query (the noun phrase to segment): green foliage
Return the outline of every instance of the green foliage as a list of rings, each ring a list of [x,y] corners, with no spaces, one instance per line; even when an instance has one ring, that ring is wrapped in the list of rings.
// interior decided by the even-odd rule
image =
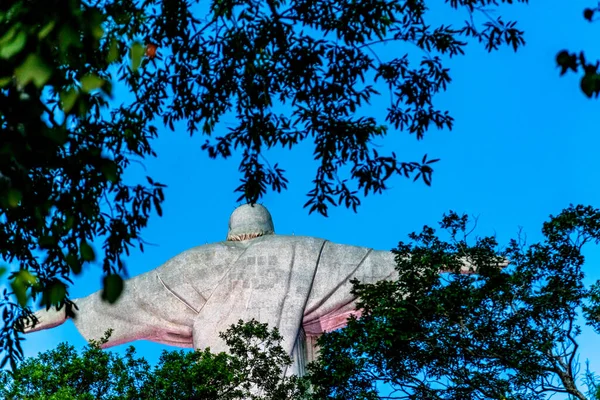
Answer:
[[[312,143],[318,166],[306,206],[326,216],[328,207],[343,204],[356,210],[361,194],[382,193],[391,177],[399,175],[431,183],[434,159],[402,161],[394,153],[380,154],[372,143],[393,131],[406,131],[420,139],[430,127],[451,128],[453,120],[448,112],[437,109],[432,100],[452,79],[441,59],[463,54],[469,40],[479,41],[490,51],[504,44],[516,49],[525,42],[515,23],[489,17],[487,10],[500,4],[526,3],[526,0],[446,0],[449,12],[467,11],[472,17],[460,27],[428,23],[426,0],[403,1],[383,0],[341,2],[294,0],[287,2],[276,0],[212,1],[206,15],[196,16],[194,1],[130,0],[7,0],[0,3],[0,257],[32,275],[34,280],[18,283],[18,272],[9,276],[15,294],[5,292],[0,303],[3,313],[0,341],[4,362],[19,360],[19,335],[13,328],[34,317],[22,306],[41,301],[42,307],[65,307],[68,315],[74,314],[67,284],[89,263],[98,262],[107,278],[125,273],[122,258],[135,245],[144,250],[141,233],[153,211],[162,215],[163,185],[149,178],[141,182],[125,181],[123,173],[132,162],[155,156],[151,141],[157,134],[157,121],[173,130],[177,122],[186,122],[188,132],[208,136],[203,147],[210,157],[229,157],[235,152],[241,153],[239,197],[253,204],[269,189],[279,191],[288,185],[282,168],[265,160],[265,152],[272,147],[292,148],[304,140]],[[385,122],[358,115],[359,109],[378,95],[375,84],[389,88],[391,98]],[[120,292],[120,280],[105,278],[105,300],[115,300]],[[390,56],[383,46],[388,42],[405,43],[418,50]],[[115,84],[131,95],[117,105],[109,102]],[[235,122],[222,136],[214,136],[219,123],[230,116]],[[56,301],[58,282],[67,289],[62,300]]]
[[[55,350],[51,350],[24,361],[12,372],[4,371],[0,374],[0,397],[7,399],[89,400],[130,399],[153,399],[160,400],[183,399],[227,400],[242,399],[269,400],[301,399],[307,397],[307,384],[297,377],[283,377],[282,372],[290,363],[290,359],[280,345],[281,337],[276,330],[269,330],[266,325],[251,321],[245,324],[241,321],[221,335],[229,346],[231,354],[222,353],[214,354],[209,350],[190,352],[179,351],[163,352],[157,365],[152,368],[143,358],[137,357],[133,347],[129,347],[124,356],[102,350],[100,346],[108,339],[110,332],[100,341],[91,343],[80,355],[71,345],[61,344]]]
[[[93,342],[79,354],[74,347],[65,343],[59,344],[57,348],[40,354],[36,357],[24,360],[12,373],[5,370],[0,374],[0,396],[5,399],[46,399],[50,400],[85,399],[136,399],[141,398],[141,390],[149,381],[149,364],[142,358],[137,358],[133,347],[129,347],[123,357],[113,353],[103,351],[100,347],[110,335],[110,330],[105,337],[97,342]]]
[[[114,304],[118,299],[124,288],[124,281],[121,276],[115,274],[105,276],[103,284],[104,288],[102,292],[102,299],[106,301],[111,304]]]
[[[149,117],[161,116],[166,126],[184,120],[189,133],[215,134],[219,121],[232,118],[227,134],[207,139],[203,147],[212,158],[228,157],[235,152],[241,153],[239,197],[253,204],[270,188],[276,191],[286,188],[287,182],[282,168],[265,160],[265,152],[272,148],[291,148],[306,140],[312,145],[318,168],[305,206],[326,216],[328,207],[342,204],[355,210],[360,203],[360,192],[365,195],[385,191],[389,178],[399,175],[430,183],[435,159],[401,161],[393,151],[382,155],[372,144],[392,131],[405,131],[421,139],[429,128],[452,128],[453,120],[448,112],[435,108],[433,97],[445,89],[451,78],[441,59],[463,54],[470,38],[479,41],[490,51],[506,44],[516,49],[524,43],[522,33],[513,22],[504,22],[502,18],[490,19],[486,10],[499,4],[488,0],[446,1],[450,16],[466,10],[473,19],[456,27],[449,24],[433,25],[426,18],[427,6],[425,0],[409,1],[382,0],[337,2],[294,0],[287,2],[276,0],[247,0],[238,2],[213,0],[207,20],[197,22],[190,16],[185,24],[168,27],[169,15],[165,15],[151,35],[151,41],[163,46],[170,43],[169,32],[181,29],[179,36],[192,38],[155,65],[156,72],[144,77],[139,94],[141,103],[157,103],[156,94],[173,91],[175,101],[161,105],[160,111],[150,113]],[[385,121],[359,115],[359,110],[380,94],[375,85],[389,89],[390,101]],[[384,46],[391,43],[410,45],[415,51],[403,51],[390,57]],[[186,9],[180,4],[172,13],[182,15]],[[506,5],[516,2],[502,0]]]
[[[8,277],[14,296],[5,291],[2,297],[3,325],[0,329],[0,348],[3,352],[2,366],[9,360],[14,367],[21,354],[18,344],[20,337],[13,327],[22,325],[22,317],[33,318],[25,306],[37,301],[43,307],[65,307],[71,316],[73,305],[68,296],[71,273],[79,273],[84,265],[98,260],[108,277],[124,272],[121,257],[136,243],[141,246],[140,231],[146,224],[152,209],[163,200],[162,184],[151,182],[124,182],[120,177],[131,161],[154,155],[149,140],[156,135],[156,128],[141,116],[121,107],[109,107],[112,79],[126,80],[131,74],[125,48],[144,23],[143,12],[131,2],[77,1],[11,1],[0,3],[0,180],[0,256],[4,261],[17,264],[19,269]],[[120,292],[119,288],[106,287],[112,300]],[[109,68],[116,69],[116,76],[109,74]],[[108,283],[120,283],[115,279],[108,279]]]
[[[582,245],[600,240],[600,210],[581,206],[570,206],[543,226],[544,242],[528,245],[514,239],[505,250],[499,251],[494,237],[469,239],[467,231],[467,217],[451,213],[442,220],[441,227],[449,233],[448,241],[441,239],[432,228],[425,227],[421,233],[410,234],[411,244],[400,243],[396,251],[399,276],[397,280],[366,284],[355,282],[354,291],[363,310],[362,318],[350,320],[347,328],[322,337],[321,361],[311,367],[311,378],[318,389],[319,396],[340,399],[378,399],[379,382],[391,385],[394,397],[412,399],[541,399],[554,393],[566,393],[574,398],[586,399],[580,388],[577,335],[582,331],[578,323],[583,309],[588,322],[598,328],[598,291],[584,286]],[[457,274],[467,261],[479,272],[471,275]],[[587,385],[595,392],[595,379],[590,379]],[[499,267],[506,258],[511,262],[505,269]],[[453,272],[438,274],[441,269]]]

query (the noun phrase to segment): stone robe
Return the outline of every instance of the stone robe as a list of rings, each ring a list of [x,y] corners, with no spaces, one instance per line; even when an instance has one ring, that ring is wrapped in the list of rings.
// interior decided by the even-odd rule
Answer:
[[[74,323],[86,340],[98,339],[111,327],[114,332],[104,348],[136,340],[148,340],[170,345],[202,349],[208,347],[215,352],[228,350],[219,333],[241,320],[248,321],[253,318],[272,327],[277,327],[284,338],[283,347],[297,360],[292,372],[302,372],[304,363],[314,358],[314,341],[321,333],[343,327],[349,315],[355,311],[355,299],[350,293],[352,279],[356,278],[363,282],[372,282],[391,278],[395,273],[394,255],[388,251],[375,251],[368,248],[336,244],[319,238],[297,236],[267,235],[250,240],[220,242],[197,247],[179,254],[158,268],[128,280],[123,294],[116,304],[112,305],[102,301],[99,292],[75,301],[79,309]]]

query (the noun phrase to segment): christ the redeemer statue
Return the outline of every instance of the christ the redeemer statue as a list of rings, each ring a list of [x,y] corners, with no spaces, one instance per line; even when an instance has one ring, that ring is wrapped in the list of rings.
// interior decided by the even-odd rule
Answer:
[[[195,247],[174,257],[158,268],[128,280],[120,298],[113,306],[101,300],[100,292],[75,300],[78,310],[74,324],[86,340],[101,338],[110,327],[114,331],[104,348],[137,340],[148,340],[170,345],[200,349],[208,347],[215,352],[228,350],[218,334],[241,320],[248,321],[253,318],[272,327],[277,327],[284,339],[283,346],[295,360],[294,368],[287,372],[302,373],[306,362],[314,358],[315,340],[321,334],[344,326],[349,315],[355,311],[355,297],[350,294],[352,279],[356,278],[362,282],[373,282],[390,278],[396,273],[394,255],[389,251],[378,251],[368,248],[337,244],[318,238],[299,236],[275,235],[271,214],[261,205],[242,205],[231,214],[227,241]],[[26,332],[48,329],[61,324],[66,320],[64,309],[59,312],[52,310],[36,312],[39,323],[32,329],[26,327]]]

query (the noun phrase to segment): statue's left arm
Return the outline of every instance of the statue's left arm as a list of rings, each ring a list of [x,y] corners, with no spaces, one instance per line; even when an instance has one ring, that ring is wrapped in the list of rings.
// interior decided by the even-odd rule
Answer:
[[[330,331],[345,326],[346,321],[351,314],[361,315],[355,308],[356,297],[351,294],[352,284],[353,279],[368,283],[395,278],[397,274],[395,269],[396,265],[394,254],[389,251],[380,251],[362,247],[336,244],[328,241],[324,247],[319,260],[311,292],[304,315],[304,328],[307,335],[318,335],[325,331]]]
[[[351,280],[356,279],[364,283],[372,283],[382,280],[388,280],[397,278],[395,254],[390,251],[381,251],[362,247],[336,244],[327,242],[324,247],[319,260],[312,288],[304,315],[304,328],[307,334],[317,336],[323,332],[337,329],[345,326],[348,318],[351,314],[360,316],[360,311],[355,308],[356,297],[351,294],[352,285]],[[475,272],[470,263],[465,260],[460,272],[467,274]],[[507,262],[498,263],[499,268],[505,267]]]

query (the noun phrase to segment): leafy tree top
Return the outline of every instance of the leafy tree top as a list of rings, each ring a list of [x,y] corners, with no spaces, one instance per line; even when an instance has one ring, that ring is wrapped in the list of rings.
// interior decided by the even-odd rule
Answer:
[[[391,385],[389,399],[545,399],[554,394],[561,393],[583,400],[587,398],[582,384],[586,380],[590,391],[596,392],[597,378],[580,370],[578,337],[581,332],[580,321],[584,320],[599,332],[599,283],[587,288],[584,284],[584,258],[581,252],[583,244],[600,241],[600,209],[572,205],[543,225],[543,242],[527,245],[521,240],[514,240],[503,250],[499,250],[494,237],[469,238],[466,217],[451,213],[442,220],[441,227],[449,233],[445,241],[433,228],[425,227],[421,233],[410,235],[411,243],[400,243],[396,249],[399,277],[397,281],[384,281],[373,284],[355,282],[354,291],[360,298],[362,318],[349,321],[347,329],[326,335],[321,342],[322,350],[320,363],[312,367],[312,378],[319,389],[319,395],[337,399],[377,399],[380,382]],[[473,275],[439,274],[439,270],[448,269],[459,272],[466,258],[479,272]],[[511,264],[503,269],[497,267],[506,258]]]
[[[283,372],[292,362],[281,345],[282,338],[276,330],[252,320],[246,323],[240,321],[221,334],[230,349],[230,354],[223,353],[215,354],[208,349],[201,351],[163,351],[157,365],[152,366],[142,357],[138,357],[132,345],[124,355],[102,350],[99,346],[107,341],[110,331],[102,338],[91,343],[79,353],[73,346],[63,343],[56,348],[24,361],[12,372],[5,370],[0,372],[0,396],[5,399],[89,400],[146,399],[167,400],[174,399],[235,400],[239,399],[268,400],[304,399],[308,394],[306,382],[296,376],[284,377]]]

